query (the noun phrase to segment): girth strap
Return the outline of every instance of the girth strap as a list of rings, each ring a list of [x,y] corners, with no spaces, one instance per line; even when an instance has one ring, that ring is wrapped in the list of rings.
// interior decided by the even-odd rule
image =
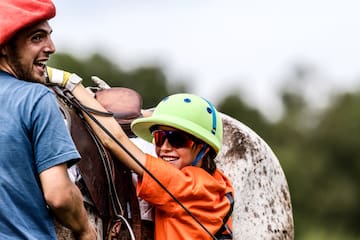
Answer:
[[[234,199],[231,192],[229,192],[224,195],[228,198],[228,199],[230,202],[230,208],[223,220],[223,224],[215,235],[217,239],[233,239],[232,231],[228,225],[227,223],[233,211],[234,203]],[[224,233],[225,231],[229,232],[225,234]]]

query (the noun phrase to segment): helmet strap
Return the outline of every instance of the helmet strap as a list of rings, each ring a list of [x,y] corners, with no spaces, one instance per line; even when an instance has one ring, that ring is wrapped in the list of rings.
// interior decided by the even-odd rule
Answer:
[[[208,144],[204,144],[200,151],[197,155],[195,159],[192,163],[191,165],[194,166],[196,166],[198,163],[202,158],[205,154],[208,147]]]

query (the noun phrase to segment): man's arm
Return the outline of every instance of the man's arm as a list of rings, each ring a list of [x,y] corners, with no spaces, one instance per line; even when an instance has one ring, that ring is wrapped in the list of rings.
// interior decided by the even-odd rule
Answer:
[[[76,239],[85,240],[96,240],[96,233],[94,228],[88,218],[87,213],[84,207],[81,193],[77,186],[70,180],[67,171],[67,164],[61,164],[48,169],[44,171],[40,174],[40,179],[46,202],[57,220],[62,224],[72,230]]]

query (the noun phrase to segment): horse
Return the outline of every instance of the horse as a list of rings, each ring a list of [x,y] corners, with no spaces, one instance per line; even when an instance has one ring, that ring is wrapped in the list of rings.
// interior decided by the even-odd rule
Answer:
[[[290,193],[286,178],[279,161],[274,153],[265,141],[256,133],[246,125],[224,113],[220,113],[223,121],[223,146],[215,160],[218,166],[232,181],[235,193],[235,204],[232,216],[233,222],[233,239],[269,239],[290,240],[294,239],[294,226]],[[74,114],[74,108],[60,102],[64,115],[70,115],[71,122],[75,122],[70,128],[74,141],[79,150],[82,157],[81,162],[88,166],[88,161],[95,161],[88,156],[98,156],[97,147],[90,147],[89,139],[85,140],[83,135],[90,135],[84,132],[79,134],[80,129],[84,129],[85,121],[78,121],[79,114]],[[96,206],[87,205],[88,213],[98,231],[98,239],[105,239],[105,232],[110,228],[103,226],[104,222],[109,221],[109,214],[101,213]],[[137,228],[136,239],[143,239],[145,235],[141,235],[145,229],[138,217],[132,220],[132,228]],[[127,173],[121,178],[127,180],[117,181],[117,187],[131,184],[128,179],[128,170],[120,165],[111,167],[113,172],[120,167],[122,173]],[[68,230],[57,223],[57,231],[59,239],[72,239]],[[104,205],[102,209],[108,209],[110,204],[106,199],[108,195],[100,190],[95,197],[104,201],[97,201]],[[132,187],[124,189],[120,189],[119,194],[131,195],[134,200]],[[97,179],[98,188],[92,190],[106,189],[106,181]],[[139,215],[139,207],[135,202],[131,212],[134,216]],[[129,202],[129,196],[122,196],[122,205],[126,206]],[[128,235],[120,239],[130,239]],[[87,133],[92,130],[85,127]],[[112,164],[120,162],[111,160]],[[96,171],[103,168],[99,165]],[[124,114],[120,112],[116,114],[123,116]],[[88,167],[87,171],[95,171]],[[148,234],[146,239],[152,239]],[[80,141],[86,142],[80,145]]]

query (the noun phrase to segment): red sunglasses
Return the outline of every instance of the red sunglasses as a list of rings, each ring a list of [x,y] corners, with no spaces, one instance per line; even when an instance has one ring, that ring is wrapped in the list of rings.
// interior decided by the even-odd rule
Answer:
[[[166,139],[167,139],[171,146],[177,148],[181,148],[192,147],[195,143],[195,141],[188,135],[179,131],[167,130],[156,130],[152,132],[152,134],[154,138],[155,144],[157,147],[161,147],[164,143]]]

